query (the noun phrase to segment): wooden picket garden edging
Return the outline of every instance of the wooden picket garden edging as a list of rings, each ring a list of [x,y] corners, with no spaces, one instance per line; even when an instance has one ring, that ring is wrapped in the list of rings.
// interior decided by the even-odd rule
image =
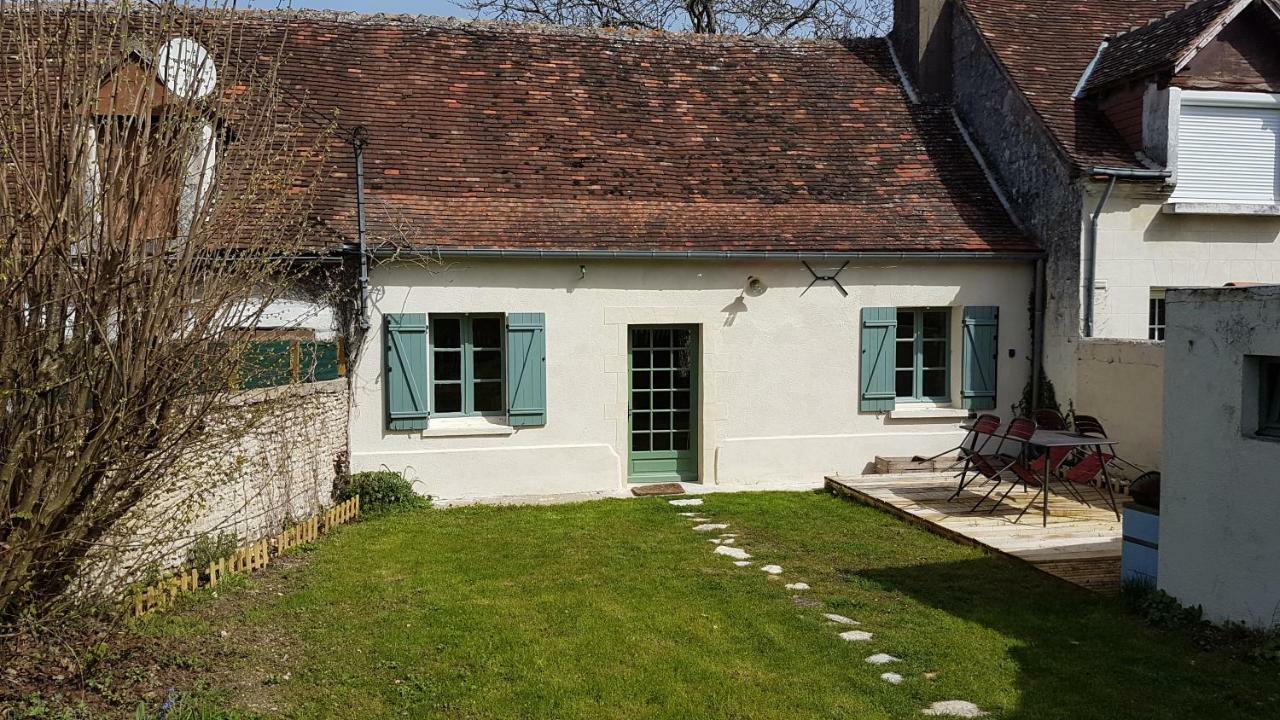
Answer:
[[[342,503],[325,509],[319,514],[293,525],[274,537],[261,539],[209,564],[203,582],[198,568],[193,568],[165,577],[153,584],[134,591],[128,610],[137,618],[156,610],[171,606],[180,594],[194,591],[202,587],[215,588],[230,575],[247,574],[266,567],[269,563],[273,554],[279,556],[296,547],[314,542],[324,533],[339,525],[345,524],[357,518],[360,512],[360,498],[356,496]]]

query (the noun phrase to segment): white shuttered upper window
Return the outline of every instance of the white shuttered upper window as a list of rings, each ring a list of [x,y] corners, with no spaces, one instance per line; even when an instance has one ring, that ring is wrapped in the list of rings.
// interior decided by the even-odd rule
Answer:
[[[1277,204],[1280,199],[1280,96],[1263,94],[1184,92],[1178,125],[1177,184],[1172,201],[1250,204]]]

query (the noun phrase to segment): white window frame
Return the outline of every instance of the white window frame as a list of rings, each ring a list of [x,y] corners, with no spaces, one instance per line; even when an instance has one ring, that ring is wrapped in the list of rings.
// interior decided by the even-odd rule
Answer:
[[[1165,289],[1153,287],[1149,291],[1148,310],[1148,339],[1162,342],[1165,338],[1165,334],[1167,326],[1167,320],[1165,300]],[[1156,308],[1151,303],[1159,302],[1157,317],[1153,317],[1153,312]]]
[[[1271,215],[1280,213],[1280,186],[1270,201],[1244,200],[1236,202],[1219,199],[1196,198],[1179,194],[1180,177],[1179,168],[1181,137],[1180,129],[1182,109],[1189,106],[1235,108],[1258,108],[1280,111],[1280,94],[1255,92],[1181,90],[1170,94],[1171,111],[1169,120],[1170,160],[1175,188],[1166,206],[1166,212],[1185,213],[1257,214]]]

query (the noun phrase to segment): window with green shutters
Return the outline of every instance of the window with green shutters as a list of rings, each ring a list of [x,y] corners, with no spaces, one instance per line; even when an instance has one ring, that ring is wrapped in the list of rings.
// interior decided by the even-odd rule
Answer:
[[[946,308],[898,308],[897,313],[894,362],[894,385],[895,399],[900,402],[948,402],[950,398],[950,311]]]
[[[431,314],[388,314],[384,316],[384,393],[388,431],[426,429],[430,417],[464,417],[471,416],[504,417],[511,426],[529,426],[546,424],[545,316],[541,313],[516,313],[508,314]]]
[[[438,417],[461,416],[502,415],[506,409],[503,389],[504,351],[503,317],[498,315],[431,315],[430,336],[432,356],[431,386],[433,415]]]
[[[991,410],[996,407],[997,387],[999,307],[993,306],[970,306],[964,308],[963,322],[962,385],[961,395],[963,408],[973,410]]]

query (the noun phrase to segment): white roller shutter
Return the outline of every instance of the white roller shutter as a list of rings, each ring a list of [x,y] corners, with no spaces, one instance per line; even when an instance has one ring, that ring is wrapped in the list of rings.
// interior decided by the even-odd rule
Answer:
[[[1280,163],[1277,158],[1280,144],[1280,108],[1260,106],[1229,106],[1214,104],[1205,105],[1183,103],[1178,127],[1177,184],[1172,200],[1231,203],[1276,203],[1280,197]]]

